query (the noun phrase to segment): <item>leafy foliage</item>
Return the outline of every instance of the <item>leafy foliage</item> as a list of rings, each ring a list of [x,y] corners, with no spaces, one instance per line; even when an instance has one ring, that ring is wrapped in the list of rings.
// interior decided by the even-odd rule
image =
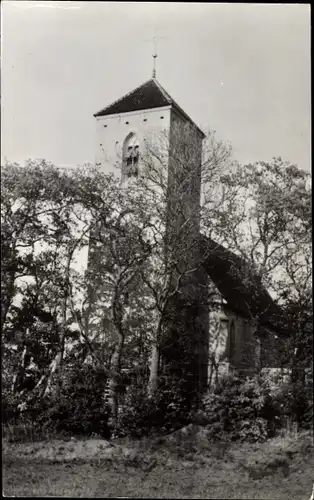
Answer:
[[[195,186],[195,170],[190,168],[195,151],[190,150],[191,162],[186,163],[179,150],[175,160],[178,166],[180,186],[166,206],[168,168],[153,170],[153,161],[148,162],[149,183],[143,176],[128,190],[121,189],[117,180],[92,168],[78,169],[74,175],[60,170],[43,160],[29,161],[23,167],[9,163],[2,168],[1,189],[2,212],[1,281],[2,292],[1,315],[3,346],[3,418],[5,422],[22,421],[24,434],[40,431],[109,435],[108,418],[113,418],[114,433],[133,436],[168,432],[188,423],[201,390],[196,385],[199,375],[199,347],[204,325],[198,325],[200,295],[196,286],[195,262],[196,212],[187,212],[186,186]],[[232,377],[226,379],[204,399],[203,418],[209,422],[213,437],[228,436],[232,439],[263,441],[290,417],[303,427],[309,425],[313,408],[309,384],[305,383],[304,374],[312,360],[311,258],[310,234],[311,221],[309,180],[307,174],[281,160],[236,168],[233,172],[218,173],[217,163],[228,162],[229,152],[219,143],[205,164],[205,203],[200,216],[204,230],[214,233],[214,237],[245,258],[259,274],[261,281],[270,288],[285,311],[285,326],[292,334],[282,353],[282,365],[292,370],[291,381],[279,391],[272,391],[269,383],[261,379],[241,381]],[[136,371],[141,366],[142,378],[131,379],[125,394],[122,374]],[[215,188],[210,182],[219,178],[221,191],[215,198]],[[175,230],[167,221],[170,216],[178,223]],[[88,258],[89,268],[86,273],[81,261]],[[108,403],[104,398],[108,381],[110,386]],[[154,348],[156,356],[149,359]],[[159,368],[161,355],[162,377]]]
[[[182,392],[176,390],[173,385],[173,379],[170,385],[168,379],[163,379],[153,397],[148,397],[145,385],[131,386],[126,396],[120,411],[116,433],[119,435],[129,435],[133,437],[139,437],[151,434],[165,434],[183,426],[190,422],[189,403],[186,399],[182,397]]]
[[[311,286],[311,189],[310,174],[279,158],[275,158],[270,162],[258,162],[244,166],[238,165],[232,173],[228,172],[221,176],[220,180],[225,190],[225,199],[224,204],[218,207],[215,213],[215,221],[212,230],[217,240],[227,244],[229,248],[248,260],[259,275],[264,285],[278,295],[278,299],[290,297],[299,300]]]
[[[246,440],[252,442],[264,441],[274,433],[274,423],[279,416],[271,396],[270,386],[261,380],[248,378],[244,381],[234,376],[229,376],[221,380],[211,393],[205,396],[203,403],[203,410],[208,422],[208,428],[213,439],[221,439],[228,438],[232,440]]]
[[[286,427],[288,422],[291,423],[296,423],[298,428],[311,429],[313,424],[313,383],[308,382],[304,384],[299,382],[282,384],[273,396],[274,401],[279,415],[282,427]]]
[[[29,439],[29,434],[41,436],[64,435],[84,435],[88,436],[95,434],[108,438],[110,437],[110,431],[108,425],[110,410],[104,398],[104,392],[107,379],[103,369],[98,369],[85,365],[81,366],[75,365],[66,367],[63,373],[63,384],[58,399],[51,397],[40,399],[35,398],[24,405],[19,404],[19,398],[7,395],[4,401],[3,412],[4,422],[16,422],[14,439],[19,440],[26,434]]]
[[[62,389],[57,400],[53,398],[48,398],[41,402],[36,402],[31,410],[33,417],[40,426],[48,433],[64,433],[82,435],[88,435],[97,434],[107,438],[111,435],[107,424],[110,414],[110,410],[104,398],[104,394],[107,378],[103,369],[98,369],[85,365],[81,366],[75,365],[66,368],[63,373],[63,380]]]

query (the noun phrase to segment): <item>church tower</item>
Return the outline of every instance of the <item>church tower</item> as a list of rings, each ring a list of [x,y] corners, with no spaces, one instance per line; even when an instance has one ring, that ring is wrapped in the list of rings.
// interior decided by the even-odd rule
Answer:
[[[180,226],[179,218],[181,212],[181,219],[193,218],[193,237],[197,237],[199,230],[199,213],[201,190],[202,143],[205,135],[154,77],[108,106],[94,114],[96,121],[96,164],[106,174],[113,174],[121,179],[122,185],[130,180],[135,181],[137,177],[142,175],[145,169],[154,164],[154,168],[157,172],[160,165],[165,173],[165,183],[167,187],[167,200],[170,222]]]
[[[145,149],[145,142],[151,145],[162,136],[168,139],[167,147],[168,151],[159,151],[162,155],[171,156],[171,150],[178,146],[180,135],[184,127],[189,128],[190,142],[198,145],[198,150],[195,154],[195,171],[200,166],[204,134],[189,117],[170,96],[157,80],[153,77],[135,89],[102,110],[94,114],[96,121],[96,163],[106,173],[113,173],[121,177],[136,176],[140,173],[141,162]],[[165,140],[162,146],[165,150]],[[158,142],[158,148],[162,147]]]
[[[204,337],[204,333],[195,334],[197,320],[193,319],[195,315],[203,320],[202,332],[206,321],[199,309],[192,314],[185,304],[190,301],[193,294],[195,303],[200,296],[200,292],[196,283],[200,283],[199,273],[185,273],[184,269],[193,269],[198,258],[198,242],[200,231],[200,215],[202,144],[205,135],[161,85],[155,77],[155,70],[153,77],[121,98],[94,114],[96,121],[96,164],[105,174],[113,174],[119,178],[122,186],[131,184],[146,172],[145,168],[158,167],[155,163],[161,162],[165,172],[166,212],[166,246],[175,251],[179,248],[180,271],[184,276],[182,289],[180,293],[180,304],[174,306],[180,316],[175,313],[176,318],[169,328],[171,339],[176,337],[174,330],[185,331],[192,343],[198,360],[194,365],[198,367],[193,381],[203,386],[206,382],[207,359],[203,347],[198,346],[196,335]],[[179,364],[176,357],[180,351],[179,339],[161,356],[166,366],[173,365],[176,372]],[[199,374],[199,366],[205,367],[205,371]],[[194,356],[187,355],[189,363]],[[182,364],[181,372],[185,370],[186,365]]]

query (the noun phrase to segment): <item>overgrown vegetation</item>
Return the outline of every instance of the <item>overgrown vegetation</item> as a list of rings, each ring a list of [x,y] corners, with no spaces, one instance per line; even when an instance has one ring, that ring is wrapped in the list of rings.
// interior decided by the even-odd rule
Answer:
[[[311,426],[313,411],[311,376],[306,375],[312,363],[311,254],[311,220],[309,175],[277,158],[274,162],[235,168],[227,175],[229,151],[213,139],[201,173],[205,180],[203,204],[187,211],[186,184],[194,185],[195,173],[184,167],[187,158],[178,153],[176,160],[178,169],[177,190],[167,205],[166,167],[162,162],[157,169],[152,154],[146,160],[150,178],[141,177],[127,190],[121,189],[119,181],[87,166],[72,173],[62,171],[42,160],[27,162],[25,166],[7,164],[2,168],[1,185],[1,261],[2,383],[2,414],[5,431],[13,441],[62,434],[138,437],[151,434],[166,434],[195,421],[202,421],[212,438],[262,442],[292,422],[302,429]],[[270,289],[283,311],[281,328],[291,333],[277,359],[277,366],[288,371],[288,380],[277,387],[261,374],[244,381],[230,375],[202,399],[202,388],[195,383],[199,371],[197,335],[203,334],[194,320],[198,313],[194,303],[201,295],[193,280],[205,255],[194,255],[197,234],[194,227],[197,215],[203,232],[226,244],[255,269],[262,283]],[[173,314],[174,304],[180,304],[180,317]],[[257,324],[259,319],[250,310],[252,323]],[[210,297],[204,306],[214,307]],[[169,223],[172,215],[177,224]]]
[[[137,437],[160,434],[167,434],[191,422],[190,407],[191,409],[191,402],[188,396],[184,398],[183,391],[180,391],[180,381],[177,381],[178,390],[174,389],[173,379],[170,385],[165,376],[160,382],[159,386],[153,397],[148,396],[144,386],[131,386],[122,404],[116,431],[117,435]]]
[[[222,379],[212,392],[204,398],[202,412],[207,424],[209,434],[213,440],[222,440],[227,439],[254,442],[262,442],[276,435],[279,430],[286,428],[294,422],[298,428],[305,428],[311,424],[313,416],[313,401],[310,391],[310,385],[307,386],[307,397],[304,393],[305,387],[302,391],[291,384],[282,384],[274,386],[266,376],[259,376],[255,378],[248,378],[244,381],[234,376],[229,376]]]

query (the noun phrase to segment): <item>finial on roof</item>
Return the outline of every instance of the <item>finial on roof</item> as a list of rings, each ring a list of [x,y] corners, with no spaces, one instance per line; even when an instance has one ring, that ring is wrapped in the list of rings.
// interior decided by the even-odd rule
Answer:
[[[157,41],[156,37],[153,37],[154,48],[154,52],[152,56],[153,58],[153,66],[152,77],[155,78],[156,78],[156,60],[158,56],[157,53]]]
[[[152,55],[153,59],[153,66],[152,77],[155,78],[156,78],[156,61],[157,55],[156,53]]]
[[[166,37],[162,37],[154,36],[154,37],[144,41],[149,42],[153,42],[154,51],[152,55],[153,59],[153,65],[152,78],[156,78],[156,60],[158,56],[157,51],[157,40],[161,40],[165,38]]]

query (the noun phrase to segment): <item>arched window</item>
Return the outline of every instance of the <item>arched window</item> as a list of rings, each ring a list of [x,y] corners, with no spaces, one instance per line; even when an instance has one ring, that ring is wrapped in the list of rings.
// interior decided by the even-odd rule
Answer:
[[[124,142],[123,149],[123,177],[138,177],[139,150],[139,142],[135,134],[131,132],[127,137]]]
[[[235,324],[233,319],[230,326],[229,335],[229,360],[231,365],[234,365],[235,357],[236,342],[235,333]]]

